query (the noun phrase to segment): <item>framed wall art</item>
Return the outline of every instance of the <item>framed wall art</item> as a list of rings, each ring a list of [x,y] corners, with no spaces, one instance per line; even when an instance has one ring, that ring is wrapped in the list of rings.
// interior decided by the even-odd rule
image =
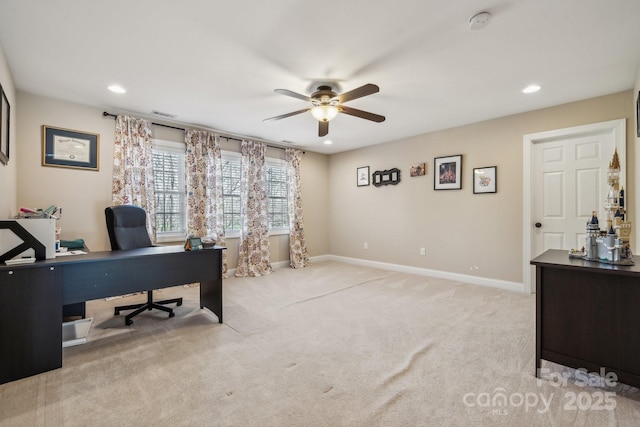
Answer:
[[[497,166],[489,166],[491,167],[473,168],[473,177],[474,181],[473,186],[473,194],[492,193],[497,193],[497,182],[496,178],[497,170]]]
[[[82,169],[99,171],[99,134],[89,133],[66,129],[56,128],[44,125],[43,128],[42,166],[47,166]]]
[[[357,168],[357,185],[358,187],[363,186],[368,186],[370,182],[369,181],[369,166],[364,166],[366,167],[361,167]]]
[[[372,174],[373,181],[373,185],[377,187],[384,185],[390,185],[388,184],[397,185],[400,181],[400,170],[397,168],[392,168],[392,169],[381,171],[377,171]]]
[[[5,165],[9,162],[10,137],[10,106],[6,94],[3,90],[2,86],[0,86],[0,162]]]
[[[424,176],[426,173],[426,163],[420,163],[416,164],[412,164],[410,167],[410,175],[411,177]]]
[[[439,157],[434,159],[434,190],[442,190],[461,189],[462,169],[462,155],[453,155],[455,156]]]

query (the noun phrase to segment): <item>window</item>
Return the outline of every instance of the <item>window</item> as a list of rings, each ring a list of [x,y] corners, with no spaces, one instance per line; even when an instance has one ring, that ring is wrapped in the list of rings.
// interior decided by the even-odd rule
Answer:
[[[278,159],[268,158],[266,162],[266,178],[268,202],[268,219],[269,229],[272,234],[287,233],[289,224],[287,196],[287,182],[285,162]],[[233,236],[238,234],[240,230],[240,192],[241,158],[239,153],[224,151],[222,157],[222,171],[224,206],[224,223],[226,236]]]
[[[163,242],[184,240],[186,233],[186,188],[185,151],[184,144],[169,141],[153,140],[153,162],[156,198],[156,229],[158,241]],[[289,218],[288,213],[286,165],[284,160],[268,158],[266,162],[266,178],[268,201],[268,217],[269,229],[272,234],[281,234],[288,233]],[[224,151],[222,158],[222,175],[224,210],[224,227],[227,237],[237,237],[240,230],[241,209],[240,190],[241,168],[241,157],[239,153]]]
[[[289,225],[288,205],[287,194],[287,177],[285,164],[282,160],[268,159],[266,166],[266,178],[268,202],[268,209],[269,227],[270,231],[288,231]]]
[[[241,163],[240,155],[236,153],[225,153],[222,157],[222,172],[224,211],[224,224],[225,234],[235,234],[240,231],[240,208],[241,210],[240,195]]]
[[[185,153],[184,144],[166,141],[153,140],[153,163],[156,199],[156,233],[159,241],[170,241],[183,240],[186,234],[186,199],[185,176]]]

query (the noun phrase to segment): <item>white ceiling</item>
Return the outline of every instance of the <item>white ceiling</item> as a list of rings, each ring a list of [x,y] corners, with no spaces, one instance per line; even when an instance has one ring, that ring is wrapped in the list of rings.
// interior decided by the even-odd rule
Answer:
[[[110,112],[130,112],[148,116],[153,110],[176,115],[175,121],[280,143],[285,140],[302,149],[324,153],[334,153],[451,127],[630,89],[633,85],[640,65],[640,0],[326,0],[319,2],[300,0],[188,0],[178,1],[156,0],[0,0],[0,39],[18,90],[103,108]],[[341,114],[331,122],[327,138],[318,138],[317,122],[308,113],[265,123],[263,119],[305,108],[306,102],[273,92],[278,87],[310,95],[312,81],[337,81],[345,92],[370,82],[380,86],[380,93],[351,101],[346,105],[386,116],[386,121],[380,124]],[[470,30],[468,18],[481,11],[490,11],[493,20],[482,30]],[[534,81],[542,86],[540,93],[524,95],[520,90]],[[122,96],[109,92],[107,86],[117,82],[129,91]],[[334,144],[322,144],[328,137]]]

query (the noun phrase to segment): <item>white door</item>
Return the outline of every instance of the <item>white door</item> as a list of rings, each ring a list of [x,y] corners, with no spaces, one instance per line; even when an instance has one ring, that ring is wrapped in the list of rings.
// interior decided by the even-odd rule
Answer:
[[[569,137],[558,140],[535,144],[533,152],[534,157],[533,174],[534,184],[532,188],[534,204],[533,209],[533,218],[534,222],[533,237],[534,257],[549,249],[581,249],[584,245],[585,230],[586,222],[591,218],[593,210],[598,212],[598,217],[601,221],[605,220],[603,205],[608,190],[607,179],[607,168],[613,154],[615,143],[611,134],[597,134],[587,136]]]
[[[584,245],[586,222],[590,219],[593,211],[597,211],[602,228],[606,219],[603,207],[608,188],[607,181],[607,168],[616,148],[621,164],[620,185],[625,186],[625,120],[612,121],[608,122],[529,135],[525,135],[525,163],[529,154],[529,171],[525,170],[525,211],[524,235],[525,245],[523,265],[525,290],[534,291],[533,269],[528,264],[531,259],[549,249],[581,249]],[[530,206],[526,206],[527,198]]]

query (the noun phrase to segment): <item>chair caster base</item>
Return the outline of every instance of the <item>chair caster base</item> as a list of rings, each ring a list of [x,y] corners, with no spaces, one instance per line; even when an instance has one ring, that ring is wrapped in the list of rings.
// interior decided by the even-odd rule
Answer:
[[[153,291],[147,291],[147,303],[114,307],[114,314],[118,316],[122,310],[136,310],[125,317],[125,323],[128,327],[133,324],[132,318],[145,311],[150,311],[153,309],[164,311],[168,313],[168,317],[170,318],[175,316],[174,310],[164,305],[174,303],[178,306],[181,306],[183,302],[181,298],[172,299],[154,302],[153,299]]]

